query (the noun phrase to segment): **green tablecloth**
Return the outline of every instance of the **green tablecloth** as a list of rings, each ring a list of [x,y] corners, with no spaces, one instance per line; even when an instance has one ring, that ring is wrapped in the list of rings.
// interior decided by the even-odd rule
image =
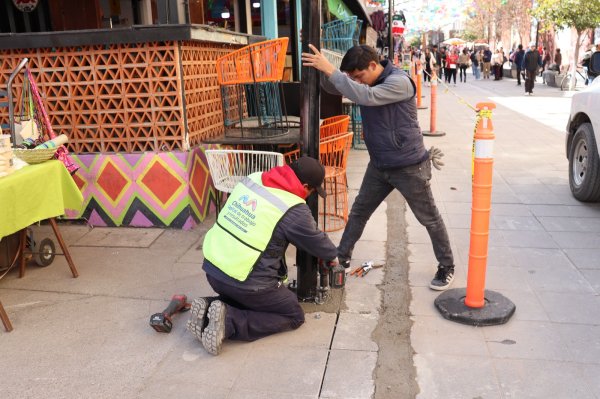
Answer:
[[[40,164],[27,166],[7,176],[0,178],[0,238],[18,231],[36,222],[65,214],[65,209],[80,210],[83,200],[82,194],[67,170],[60,161],[52,160]]]

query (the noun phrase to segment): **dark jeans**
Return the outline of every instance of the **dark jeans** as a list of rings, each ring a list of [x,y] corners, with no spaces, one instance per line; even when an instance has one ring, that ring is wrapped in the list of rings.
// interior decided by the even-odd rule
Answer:
[[[460,74],[460,81],[463,82],[463,81],[466,82],[467,75],[466,71],[467,69],[467,65],[463,65],[465,64],[459,66],[460,70],[459,72]]]
[[[525,84],[525,92],[528,93],[532,93],[534,87],[534,83],[537,75],[537,71],[533,71],[525,70],[526,75]]]
[[[280,332],[296,329],[304,323],[304,312],[298,302],[296,294],[289,290],[284,284],[257,291],[249,291],[241,290],[221,282],[207,275],[207,279],[212,288],[219,294],[220,298],[227,305],[225,337],[232,340],[252,341]]]
[[[380,171],[369,162],[358,195],[353,204],[348,221],[338,248],[338,256],[342,259],[350,259],[355,244],[361,236],[368,220],[375,210],[393,189],[397,189],[403,196],[417,219],[428,231],[436,258],[440,265],[447,266],[454,266],[454,261],[447,232],[442,218],[435,204],[430,185],[431,173],[431,164],[429,160],[419,164],[407,167]]]
[[[446,77],[446,81],[447,83],[451,83],[453,79],[453,81],[454,85],[456,83],[456,79],[457,69],[455,68],[446,68],[445,71]]]
[[[424,82],[429,82],[431,81],[432,71],[430,68],[426,68],[425,71],[426,73],[424,75]]]
[[[517,73],[517,77],[518,85],[522,84],[521,83],[521,79],[522,69],[519,67],[516,68]]]

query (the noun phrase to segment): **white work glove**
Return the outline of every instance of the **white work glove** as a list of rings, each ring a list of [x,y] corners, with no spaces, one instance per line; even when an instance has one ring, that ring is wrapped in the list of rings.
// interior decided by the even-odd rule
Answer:
[[[429,149],[429,158],[432,163],[432,164],[437,170],[441,170],[442,166],[444,166],[444,164],[441,160],[441,159],[444,155],[444,153],[440,149],[433,146]]]

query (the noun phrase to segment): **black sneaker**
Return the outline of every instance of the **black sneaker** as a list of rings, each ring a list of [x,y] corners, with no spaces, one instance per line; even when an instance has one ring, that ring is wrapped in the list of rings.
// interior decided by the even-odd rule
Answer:
[[[340,265],[346,269],[350,267],[350,259],[339,257],[338,256],[338,261]]]
[[[454,278],[454,266],[442,266],[440,265],[433,279],[430,284],[430,288],[434,290],[441,291],[448,289],[452,283]]]
[[[225,322],[227,310],[226,308],[226,304],[219,300],[215,300],[210,305],[208,309],[208,324],[202,333],[201,340],[204,347],[209,353],[216,356],[220,353],[223,342],[225,338]]]

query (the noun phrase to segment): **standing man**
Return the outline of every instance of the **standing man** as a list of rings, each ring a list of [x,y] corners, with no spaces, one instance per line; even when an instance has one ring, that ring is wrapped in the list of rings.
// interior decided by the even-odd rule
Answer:
[[[522,43],[521,45],[520,43],[514,57],[514,64],[516,65],[517,79],[517,85],[521,85],[521,81],[522,67],[523,59],[525,52],[523,49]]]
[[[407,74],[396,68],[388,61],[379,61],[376,51],[371,47],[363,45],[355,46],[348,50],[341,62],[340,70],[336,69],[313,45],[308,45],[313,53],[302,53],[303,65],[320,71],[326,76],[321,80],[325,90],[343,95],[360,106],[364,137],[370,158],[358,195],[353,203],[348,222],[338,247],[338,257],[341,265],[349,266],[354,246],[361,236],[368,220],[376,209],[392,190],[397,189],[403,196],[419,222],[427,228],[438,263],[437,270],[429,288],[436,290],[445,290],[450,287],[454,277],[454,261],[447,232],[442,218],[435,204],[430,185],[432,160],[435,167],[439,166],[434,150],[429,153],[425,148],[418,121],[415,97],[416,89],[414,83]]]
[[[488,46],[486,47],[483,52],[482,56],[483,70],[483,78],[485,79],[489,79],[490,77],[490,69],[491,65],[492,53]]]
[[[326,194],[322,187],[326,169],[316,160],[309,157],[301,157],[290,165],[272,168],[268,172],[251,174],[236,185],[218,216],[217,222],[206,234],[203,243],[204,262],[203,266],[208,282],[219,297],[215,298],[198,298],[193,301],[187,328],[202,344],[211,355],[219,355],[224,339],[251,341],[279,332],[295,329],[304,324],[304,313],[295,295],[284,283],[287,278],[287,268],[285,262],[285,252],[289,243],[334,266],[338,250],[325,233],[319,230],[305,199],[314,191],[324,198]]]
[[[526,75],[525,82],[525,95],[533,95],[533,90],[536,77],[539,69],[542,65],[542,60],[540,55],[537,49],[536,50],[535,42],[531,41],[529,45],[529,49],[525,53],[523,58],[522,69],[525,70]]]

